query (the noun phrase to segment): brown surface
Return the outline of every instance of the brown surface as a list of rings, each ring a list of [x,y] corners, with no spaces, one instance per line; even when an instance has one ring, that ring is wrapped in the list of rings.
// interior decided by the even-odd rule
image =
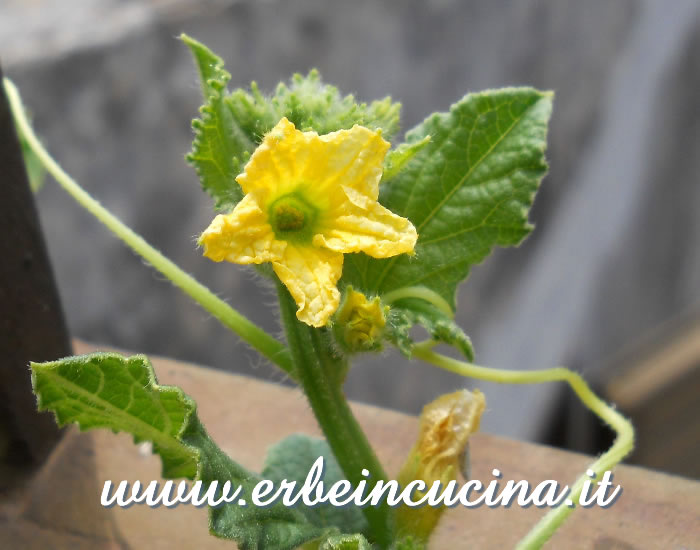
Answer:
[[[127,509],[102,509],[99,501],[103,480],[157,480],[160,469],[159,459],[132,443],[128,435],[99,431],[80,434],[71,430],[29,489],[17,497],[0,502],[0,538],[2,548],[37,549],[147,548],[151,549],[194,548],[199,549],[232,548],[231,543],[208,536],[205,510],[187,506],[153,509],[137,505]],[[623,486],[624,493],[610,509],[578,509],[546,548],[585,549],[700,549],[700,483],[635,467],[623,466],[616,471],[615,481]],[[311,413],[299,391],[160,358],[153,361],[161,383],[179,385],[198,402],[200,415],[212,437],[244,466],[259,468],[268,446],[292,432],[319,434]],[[534,484],[549,478],[568,484],[586,467],[591,458],[535,445],[479,434],[471,441],[472,477],[489,483],[493,467],[502,470],[504,479],[527,479]],[[430,547],[437,549],[500,549],[513,547],[543,513],[539,508],[454,509],[447,512]],[[355,410],[389,472],[396,472],[413,441],[417,426],[416,418],[368,406],[355,405]],[[78,353],[89,350],[85,345],[76,345]]]

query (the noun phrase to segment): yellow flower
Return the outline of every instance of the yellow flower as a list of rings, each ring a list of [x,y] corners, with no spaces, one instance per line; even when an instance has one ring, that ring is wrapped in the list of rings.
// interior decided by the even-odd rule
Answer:
[[[245,264],[271,262],[275,272],[291,293],[298,307],[297,318],[314,327],[324,326],[338,307],[340,297],[336,284],[342,274],[343,254],[361,251],[376,258],[384,258],[413,251],[418,235],[410,221],[394,214],[378,203],[378,187],[385,155],[390,146],[378,133],[360,126],[319,136],[316,132],[300,132],[285,117],[266,136],[236,180],[246,195],[230,214],[217,216],[201,236],[199,242],[204,248],[204,255],[213,260]]]
[[[416,468],[407,476],[417,475],[413,479],[423,479],[429,486],[437,480],[445,482],[455,478],[459,468],[460,457],[466,446],[469,436],[478,430],[482,413],[485,407],[485,399],[483,393],[478,390],[471,392],[466,389],[443,395],[424,407],[420,419],[419,438],[410,454],[411,458],[405,465],[410,469]],[[410,460],[418,460],[412,464]],[[400,479],[406,475],[400,474]]]

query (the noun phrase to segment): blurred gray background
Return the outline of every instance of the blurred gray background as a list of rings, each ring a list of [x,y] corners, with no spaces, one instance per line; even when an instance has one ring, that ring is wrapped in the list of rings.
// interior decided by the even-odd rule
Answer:
[[[235,88],[255,80],[268,91],[280,80],[317,66],[325,80],[365,101],[390,95],[403,103],[402,127],[407,130],[432,111],[445,110],[467,92],[522,83],[557,92],[547,155],[551,165],[531,215],[538,228],[519,249],[496,250],[460,288],[458,321],[473,339],[479,364],[504,368],[534,369],[564,364],[584,372],[604,393],[612,376],[626,364],[663,346],[695,324],[700,301],[700,1],[570,0],[508,1],[406,0],[378,1],[306,0],[230,1],[4,0],[0,7],[0,61],[17,84],[51,153],[86,189],[144,237],[260,325],[278,334],[273,295],[248,269],[210,263],[196,250],[195,239],[212,218],[211,203],[183,158],[192,138],[190,123],[201,101],[197,76],[187,49],[175,38],[183,31],[206,43],[224,58]],[[53,181],[37,195],[41,216],[70,328],[75,337],[147,353],[160,354],[278,381],[285,379],[149,268],[72,201]],[[584,443],[598,424],[564,405],[575,398],[562,387],[507,387],[479,383],[487,394],[486,431],[596,451]],[[350,374],[346,390],[352,398],[414,413],[439,394],[474,383],[389,352],[362,360]],[[697,420],[700,386],[695,384],[686,417]],[[690,360],[690,372],[697,373],[698,357]]]

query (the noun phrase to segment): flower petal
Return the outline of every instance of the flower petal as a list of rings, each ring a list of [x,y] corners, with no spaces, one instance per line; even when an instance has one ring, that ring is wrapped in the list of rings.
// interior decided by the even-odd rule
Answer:
[[[297,316],[300,321],[315,327],[320,327],[325,325],[331,316],[338,308],[340,297],[336,284],[342,273],[343,256],[341,254],[311,246],[296,246],[290,243],[287,247],[281,260],[273,262],[273,269],[292,295],[298,307]]]
[[[323,159],[316,159],[306,167],[304,174],[310,181],[320,183],[319,193],[331,191],[340,195],[338,186],[349,187],[373,200],[378,199],[378,188],[382,173],[384,158],[391,145],[379,133],[355,124],[350,130],[341,130],[318,137],[319,141],[323,143]]]
[[[329,228],[313,237],[313,244],[333,251],[342,253],[363,252],[375,258],[385,258],[404,253],[412,253],[417,239],[416,229],[408,219],[400,217],[376,202],[368,202],[365,209],[349,202],[346,206],[346,213],[337,217]]]
[[[252,195],[246,195],[237,205],[231,213],[226,215],[217,215],[210,225],[200,236],[199,242],[204,248],[204,256],[218,262],[225,260],[230,262],[243,264],[260,263],[278,260],[282,258],[287,242],[277,240],[264,212],[260,208]]]
[[[242,173],[237,176],[236,180],[246,194],[253,194],[263,209],[268,205],[269,200],[292,191],[299,181],[300,160],[308,155],[309,142],[312,137],[296,130],[294,124],[283,117],[272,130],[266,134],[261,143],[250,158]]]
[[[351,188],[373,200],[377,199],[384,158],[390,145],[379,133],[357,125],[350,129],[336,131],[322,136],[313,131],[301,132],[287,118],[282,118],[274,128],[267,134],[246,165],[244,171],[236,179],[246,194],[254,194],[258,202],[263,208],[276,198],[303,188],[305,196],[322,209],[340,206],[345,200],[338,186],[342,185]]]

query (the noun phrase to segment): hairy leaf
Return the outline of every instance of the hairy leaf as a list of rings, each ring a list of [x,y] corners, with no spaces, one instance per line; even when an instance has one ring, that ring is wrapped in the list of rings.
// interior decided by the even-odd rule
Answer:
[[[131,433],[136,441],[152,441],[154,451],[161,456],[164,477],[202,479],[204,491],[214,481],[219,480],[217,498],[221,496],[221,486],[226,479],[243,488],[240,499],[250,494],[260,478],[233,461],[212,441],[197,417],[195,402],[175,386],[159,386],[149,359],[140,355],[127,358],[115,353],[97,353],[46,363],[31,363],[33,388],[38,398],[39,409],[54,411],[59,425],[76,422],[80,429],[104,428]],[[299,510],[288,508],[279,503],[263,508],[233,502],[209,510],[210,531],[217,536],[235,540],[242,550],[289,550],[324,535],[324,531],[310,523]]]
[[[471,340],[454,321],[451,316],[428,302],[417,298],[401,299],[392,305],[387,324],[387,332],[386,337],[407,357],[411,356],[413,344],[413,340],[410,335],[411,328],[416,324],[420,324],[426,329],[433,340],[455,346],[470,362],[475,358]]]
[[[135,442],[152,441],[154,452],[161,456],[163,476],[173,478],[183,477],[192,478],[197,474],[197,451],[183,443],[180,439],[185,426],[195,410],[195,404],[178,388],[158,385],[153,371],[146,357],[138,355],[127,358],[111,353],[98,353],[72,357],[53,362],[31,364],[33,389],[38,398],[38,409],[54,411],[59,426],[75,422],[83,430],[94,428],[108,428],[115,432],[122,431],[132,434]]]
[[[398,129],[400,104],[394,103],[388,98],[370,103],[357,103],[352,95],[342,96],[337,88],[323,83],[317,70],[313,70],[305,77],[296,73],[288,85],[280,82],[272,96],[263,95],[254,81],[248,91],[239,88],[230,93],[225,90],[231,76],[223,67],[223,61],[204,45],[183,34],[181,38],[190,49],[199,70],[205,104],[200,110],[202,116],[193,122],[195,133],[192,152],[187,155],[187,160],[195,167],[204,189],[214,198],[216,209],[231,209],[241,198],[241,190],[235,179],[265,134],[273,128],[282,117],[287,117],[300,131],[313,130],[321,134],[349,128],[356,124],[381,130],[385,138],[390,139]]]
[[[200,179],[203,189],[213,197],[216,209],[231,209],[242,197],[242,191],[235,180],[246,158],[255,148],[255,143],[241,130],[225,102],[226,87],[231,75],[223,68],[223,60],[202,44],[183,34],[180,39],[190,48],[199,71],[204,99],[204,104],[200,109],[200,118],[194,120],[192,124],[195,134],[191,151],[186,157],[187,161],[192,164]]]
[[[297,482],[297,488],[303,484],[313,464],[321,455],[324,459],[324,493],[336,482],[345,478],[342,471],[326,441],[300,434],[294,434],[282,440],[270,449],[266,458],[265,467],[262,474],[265,479],[270,479],[277,484],[284,479]],[[321,528],[336,527],[342,532],[353,533],[365,532],[367,528],[367,523],[363,514],[360,509],[354,506],[335,507],[326,502],[311,508],[305,507],[300,509],[311,523]]]
[[[254,81],[251,85],[250,92],[240,89],[235,90],[226,100],[236,120],[247,135],[256,142],[260,142],[262,138],[284,115],[301,131],[313,130],[322,135],[341,129],[346,129],[358,124],[375,130],[380,128],[385,138],[390,139],[398,129],[400,104],[394,103],[388,98],[370,103],[357,103],[353,95],[342,96],[335,86],[324,84],[317,70],[311,70],[307,76],[294,74],[289,84],[280,83],[273,94],[267,98],[262,94]]]

